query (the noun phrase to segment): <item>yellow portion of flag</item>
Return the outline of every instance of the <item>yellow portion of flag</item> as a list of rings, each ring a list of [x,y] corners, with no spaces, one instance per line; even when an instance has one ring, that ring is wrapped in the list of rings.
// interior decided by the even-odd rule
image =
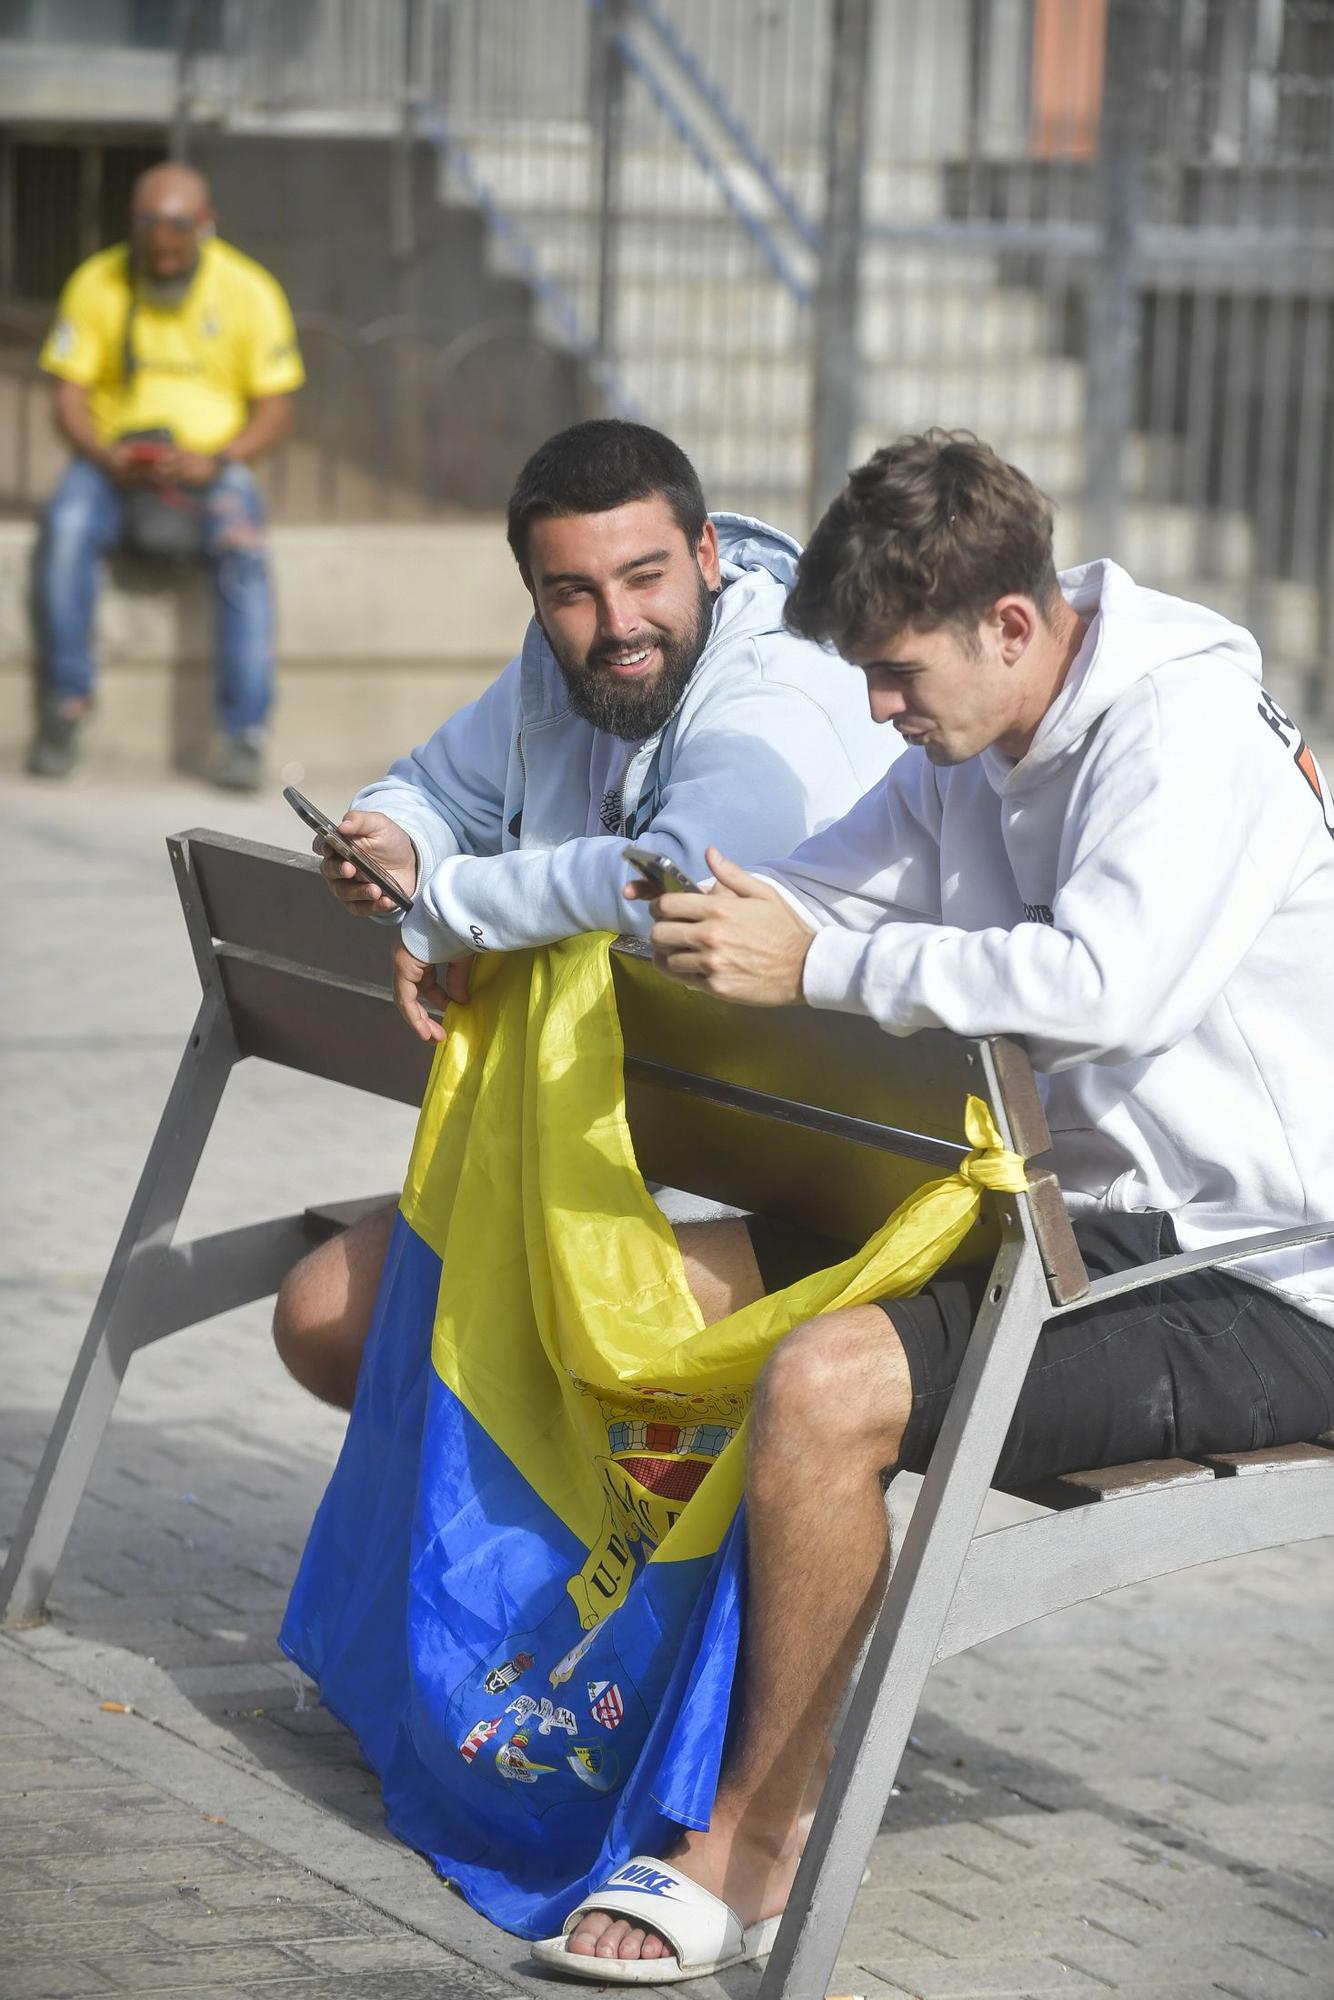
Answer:
[[[972,1151],[957,1170],[911,1195],[855,1255],[707,1327],[688,1287],[674,1235],[639,1175],[625,1109],[623,1054],[606,934],[573,939],[532,952],[478,958],[469,1004],[452,1009],[426,1094],[402,1202],[404,1217],[441,1259],[442,1275],[433,1336],[435,1371],[590,1554],[569,1586],[586,1629],[617,1608],[639,1558],[680,1561],[716,1550],[743,1490],[745,1414],[752,1385],[774,1346],[797,1324],[833,1309],[913,1292],[947,1259],[977,1217],[982,1188],[1017,1190],[1026,1185],[1022,1158],[1004,1149],[985,1104],[969,1097],[963,1121]],[[693,1493],[677,1500],[634,1477],[653,1448],[615,1449],[615,1438],[665,1422],[690,1435],[730,1436]],[[699,1451],[675,1454],[700,1465]]]

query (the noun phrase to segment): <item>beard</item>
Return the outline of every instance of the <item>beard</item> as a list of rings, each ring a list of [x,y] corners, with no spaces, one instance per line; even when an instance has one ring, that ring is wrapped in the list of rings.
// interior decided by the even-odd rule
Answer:
[[[183,303],[192,285],[198,269],[198,257],[187,270],[165,276],[157,277],[145,263],[135,263],[135,290],[143,303],[160,310],[175,310]]]
[[[635,642],[623,641],[614,646],[596,647],[577,662],[563,656],[552,641],[573,711],[596,728],[627,741],[640,741],[657,733],[673,714],[696,667],[710,633],[715,597],[700,575],[695,619],[689,631],[672,637],[655,627],[642,636],[661,647],[661,663],[657,674],[645,684],[618,684],[610,672],[599,664],[601,655],[625,652]]]

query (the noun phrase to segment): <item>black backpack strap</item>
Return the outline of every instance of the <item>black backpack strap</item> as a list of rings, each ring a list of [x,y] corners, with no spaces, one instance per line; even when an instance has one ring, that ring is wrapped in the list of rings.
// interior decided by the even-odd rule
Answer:
[[[134,348],[133,333],[138,304],[137,287],[135,277],[133,253],[127,250],[127,276],[129,287],[129,299],[122,334],[121,364],[122,372],[122,389],[127,390],[132,387],[138,364]]]

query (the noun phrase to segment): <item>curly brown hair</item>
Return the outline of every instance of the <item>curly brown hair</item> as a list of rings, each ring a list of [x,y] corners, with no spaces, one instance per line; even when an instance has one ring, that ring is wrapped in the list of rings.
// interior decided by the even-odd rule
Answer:
[[[1012,592],[1028,595],[1046,617],[1060,594],[1052,553],[1052,505],[1027,476],[969,432],[932,428],[882,447],[852,473],[815,528],[801,558],[784,617],[790,630],[846,653],[895,639],[907,627],[929,630],[952,624],[971,642],[978,624],[998,598]]]

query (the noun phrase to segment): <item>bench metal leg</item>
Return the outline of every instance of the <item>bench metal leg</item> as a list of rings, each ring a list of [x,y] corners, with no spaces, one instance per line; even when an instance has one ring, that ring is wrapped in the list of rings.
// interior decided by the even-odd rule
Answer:
[[[826,1993],[872,1843],[882,1819],[947,1614],[1042,1322],[1050,1309],[1050,1297],[1027,1215],[1010,1223],[991,1280],[1003,1290],[983,1307],[877,1620],[782,1925],[759,1990],[761,2000],[817,2000]]]
[[[32,1488],[14,1536],[0,1586],[0,1621],[11,1626],[32,1623],[41,1618],[48,1591],[131,1354],[143,1343],[141,1322],[154,1323],[146,1284],[169,1247],[229,1073],[239,1054],[222,998],[211,993],[205,998],[180,1064]]]

